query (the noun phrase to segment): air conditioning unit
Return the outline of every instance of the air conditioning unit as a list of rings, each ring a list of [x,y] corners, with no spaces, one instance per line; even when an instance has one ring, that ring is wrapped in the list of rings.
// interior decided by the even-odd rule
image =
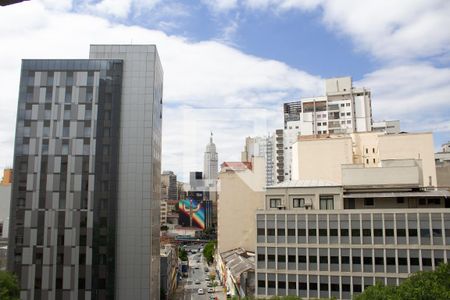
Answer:
[[[284,210],[287,208],[283,205],[279,205],[276,207],[280,210]]]

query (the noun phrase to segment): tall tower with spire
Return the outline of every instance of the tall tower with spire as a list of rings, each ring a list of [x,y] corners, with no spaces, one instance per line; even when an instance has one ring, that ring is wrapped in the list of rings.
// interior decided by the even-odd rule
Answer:
[[[211,132],[210,140],[209,144],[207,144],[205,153],[204,154],[204,178],[208,184],[213,183],[216,179],[217,181],[218,173],[218,153],[217,153],[215,144],[213,142],[213,133]]]

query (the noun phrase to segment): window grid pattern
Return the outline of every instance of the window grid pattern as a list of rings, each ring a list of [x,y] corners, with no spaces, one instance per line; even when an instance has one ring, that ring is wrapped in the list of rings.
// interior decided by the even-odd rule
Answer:
[[[350,299],[352,294],[362,292],[365,287],[372,285],[378,280],[388,284],[397,285],[412,272],[423,270],[432,270],[442,262],[448,262],[450,258],[450,214],[440,209],[426,212],[409,210],[403,212],[343,213],[257,213],[257,245],[256,254],[257,296],[294,295],[302,297],[331,297]],[[347,276],[349,271],[353,276]]]

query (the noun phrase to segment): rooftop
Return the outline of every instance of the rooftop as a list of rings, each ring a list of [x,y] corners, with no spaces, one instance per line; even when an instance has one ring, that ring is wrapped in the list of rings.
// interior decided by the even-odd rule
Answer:
[[[251,170],[252,168],[252,163],[250,162],[224,162],[223,164],[222,162],[221,168],[229,168],[236,171],[243,170],[247,170],[247,169]]]
[[[266,188],[277,188],[284,187],[282,188],[295,187],[336,187],[341,186],[341,185],[335,182],[324,180],[293,180],[289,181],[285,181]]]

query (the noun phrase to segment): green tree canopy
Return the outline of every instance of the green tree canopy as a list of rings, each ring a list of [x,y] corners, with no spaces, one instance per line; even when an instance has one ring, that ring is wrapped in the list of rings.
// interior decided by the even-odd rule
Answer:
[[[182,261],[186,261],[188,260],[188,256],[186,250],[184,248],[180,248],[179,251],[179,257]]]
[[[215,246],[215,241],[209,241],[205,246],[203,250],[203,254],[206,259],[208,263],[212,263],[214,258]]]
[[[8,272],[4,271],[0,271],[0,299],[5,300],[18,300],[20,291],[17,279],[14,275]]]

